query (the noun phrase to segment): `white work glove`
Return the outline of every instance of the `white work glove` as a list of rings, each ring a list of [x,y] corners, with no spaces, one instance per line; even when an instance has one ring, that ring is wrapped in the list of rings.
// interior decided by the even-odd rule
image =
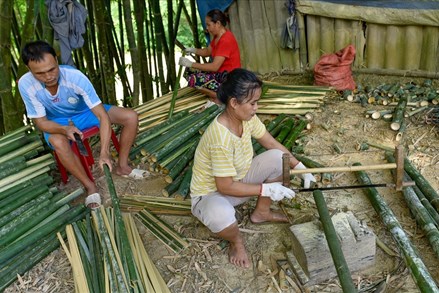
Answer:
[[[294,197],[296,193],[292,190],[283,186],[282,184],[278,182],[273,182],[275,183],[266,183],[262,184],[261,195],[263,197],[269,197],[274,201],[279,201],[286,197],[286,198],[290,199]]]
[[[184,51],[185,55],[187,55],[192,54],[190,53],[196,54],[196,48],[190,47],[189,48],[185,48]]]
[[[193,63],[195,62],[193,62],[187,58],[183,57],[180,57],[179,60],[178,64],[182,66],[188,67],[191,68]]]
[[[311,181],[312,182],[316,182],[316,180],[314,176],[310,173],[304,173],[302,174],[297,174],[303,181],[304,188],[310,188]],[[303,170],[308,169],[302,164],[304,163],[300,162],[294,167],[294,170]]]

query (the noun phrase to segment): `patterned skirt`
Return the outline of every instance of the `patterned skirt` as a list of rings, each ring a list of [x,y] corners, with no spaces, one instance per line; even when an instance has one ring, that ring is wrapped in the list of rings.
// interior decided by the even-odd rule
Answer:
[[[222,82],[224,82],[227,73],[226,71],[222,72],[208,72],[202,71],[195,69],[185,69],[184,76],[187,81],[188,79],[188,86],[195,88],[205,88],[217,92],[218,89]]]

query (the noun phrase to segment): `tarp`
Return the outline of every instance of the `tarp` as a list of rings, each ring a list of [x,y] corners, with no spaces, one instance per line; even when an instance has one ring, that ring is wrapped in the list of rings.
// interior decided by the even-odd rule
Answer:
[[[197,0],[197,5],[199,14],[203,28],[206,28],[205,18],[207,14],[210,10],[217,9],[218,9],[224,12],[231,4],[234,0]]]
[[[205,18],[207,14],[210,10],[217,9],[218,9],[224,12],[232,3],[235,0],[197,0],[197,3],[198,11],[201,21],[202,25],[205,30],[206,27]],[[205,34],[206,39],[206,43],[209,44],[210,42],[210,36],[209,34]]]
[[[403,0],[399,1],[385,0],[366,1],[362,0],[296,0],[296,9],[303,14],[315,15],[333,18],[360,20],[372,23],[394,25],[416,25],[439,26],[439,1],[421,1]]]

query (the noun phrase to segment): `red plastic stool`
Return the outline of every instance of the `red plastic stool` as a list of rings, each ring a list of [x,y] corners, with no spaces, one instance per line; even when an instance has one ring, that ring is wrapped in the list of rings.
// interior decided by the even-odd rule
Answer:
[[[91,172],[91,168],[94,163],[94,160],[91,148],[89,144],[89,138],[99,133],[99,127],[96,126],[89,128],[82,131],[83,135],[83,142],[89,156],[84,156],[80,154],[77,144],[73,141],[71,145],[73,151],[79,158],[89,178],[94,182],[94,178]],[[64,184],[68,182],[68,176],[67,171],[60,161],[55,151],[55,158],[57,163],[58,169],[61,175],[61,178]],[[120,146],[116,135],[113,129],[111,129],[111,139],[115,148],[118,153],[120,149]]]

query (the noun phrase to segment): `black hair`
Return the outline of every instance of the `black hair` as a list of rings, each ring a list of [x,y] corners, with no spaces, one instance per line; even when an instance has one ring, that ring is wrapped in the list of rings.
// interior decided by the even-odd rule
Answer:
[[[43,60],[44,59],[44,55],[48,53],[52,55],[56,58],[56,53],[53,47],[46,42],[44,41],[38,40],[36,41],[30,42],[25,45],[22,51],[21,56],[22,60],[26,66],[27,66],[30,61],[33,61],[38,62]]]
[[[217,9],[213,9],[208,12],[206,16],[209,17],[215,24],[218,20],[224,26],[226,26],[228,19],[227,17],[221,10]]]
[[[230,72],[227,76],[225,81],[221,84],[217,92],[217,97],[223,104],[227,105],[231,98],[235,98],[239,104],[244,103],[248,97],[252,95],[256,90],[262,88],[262,82],[256,75],[256,74],[248,70],[241,68],[236,68]]]

